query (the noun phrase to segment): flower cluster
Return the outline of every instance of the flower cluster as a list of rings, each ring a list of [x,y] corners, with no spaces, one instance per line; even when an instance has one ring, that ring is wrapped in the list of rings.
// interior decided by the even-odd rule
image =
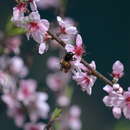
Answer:
[[[128,91],[123,90],[123,88],[117,83],[119,79],[123,76],[124,72],[124,68],[123,64],[119,61],[116,61],[113,65],[112,69],[113,71],[112,70],[113,81],[116,82],[112,85],[114,86],[107,85],[103,88],[108,94],[108,95],[104,97],[103,102],[104,102],[106,106],[111,107],[112,107],[112,111],[115,118],[119,119],[121,116],[122,111],[124,115],[127,119],[130,119],[130,88],[128,88]]]
[[[92,76],[90,71],[81,63],[80,64],[83,55],[85,52],[81,35],[79,34],[77,29],[72,21],[67,19],[62,19],[59,15],[57,18],[58,24],[57,31],[55,30],[57,32],[57,36],[62,40],[66,42],[65,49],[67,53],[72,53],[73,55],[72,60],[68,61],[70,65],[69,66],[73,73],[73,79],[80,85],[81,85],[83,91],[87,91],[88,94],[91,94],[91,89],[95,82],[96,78],[95,76]],[[51,35],[48,34],[49,27],[49,23],[47,20],[43,19],[40,18],[40,14],[39,14],[34,0],[30,3],[30,1],[23,2],[19,2],[19,3],[13,10],[13,15],[12,20],[17,26],[25,29],[27,33],[26,33],[29,40],[30,35],[38,44],[39,42],[39,53],[42,54],[48,49],[48,46],[47,41],[52,38]],[[27,5],[28,3],[30,4],[32,12],[27,16],[25,16],[25,13],[27,9]],[[92,66],[95,70],[95,62],[92,62]],[[77,44],[71,44],[75,42]],[[66,73],[68,71],[67,69]],[[72,43],[69,42],[71,41]]]
[[[17,6],[13,8],[13,15],[12,20],[15,24],[15,25],[24,29],[25,29],[28,40],[30,36],[31,37],[38,43],[39,43],[39,53],[42,54],[47,50],[47,46],[46,41],[48,41],[50,37],[47,32],[49,28],[49,24],[48,20],[44,19],[41,19],[39,13],[37,9],[36,2],[37,0],[31,0],[26,1],[19,1]],[[31,10],[32,11],[28,14],[30,15],[25,15],[26,12],[27,14],[28,8],[27,9],[29,3]]]
[[[113,79],[112,82],[108,80],[98,73],[94,74],[93,72],[97,72],[96,67],[95,61],[92,61],[90,64],[86,65],[83,64],[83,56],[85,52],[82,37],[78,31],[74,21],[70,19],[57,16],[57,24],[51,27],[49,21],[45,19],[41,19],[40,15],[38,11],[36,3],[40,3],[39,6],[43,3],[38,0],[17,0],[17,5],[13,9],[13,16],[11,20],[15,23],[16,26],[22,28],[26,31],[26,35],[29,40],[30,37],[40,45],[38,50],[39,54],[43,54],[50,48],[48,44],[58,43],[64,47],[64,51],[61,52],[62,58],[60,61],[58,57],[51,57],[48,62],[48,67],[54,71],[54,73],[47,76],[46,82],[48,86],[51,90],[55,92],[56,96],[56,102],[59,106],[63,108],[67,108],[67,110],[63,116],[61,123],[62,124],[61,129],[65,129],[80,130],[81,128],[81,123],[79,119],[80,115],[80,110],[77,106],[70,107],[71,101],[70,103],[71,96],[67,94],[69,88],[68,83],[70,76],[81,86],[81,89],[90,95],[92,94],[92,88],[97,78],[98,77],[109,83],[102,89],[109,94],[102,99],[106,106],[112,107],[112,111],[115,118],[120,119],[122,112],[126,118],[130,120],[130,88],[128,88],[128,91],[125,91],[118,82],[120,78],[122,78],[124,74],[124,66],[120,61],[116,61],[113,65],[111,75]],[[20,80],[18,89],[14,88],[13,91],[6,91],[2,97],[3,101],[7,104],[8,108],[8,114],[14,118],[18,126],[24,123],[25,118],[24,111],[28,111],[30,120],[34,122],[25,124],[25,129],[34,129],[38,130],[41,128],[41,124],[34,124],[41,118],[46,118],[49,111],[49,107],[46,102],[47,98],[47,94],[39,92],[36,92],[36,82],[32,80]],[[8,70],[12,74],[13,72],[15,79],[18,75],[19,78],[26,76],[27,71],[24,67],[23,63],[17,58],[19,57],[15,57],[10,60]],[[9,46],[6,47],[9,50],[17,51],[19,47],[19,44],[13,44],[13,49]],[[58,6],[51,3],[56,2],[59,0],[52,0],[49,4],[47,0],[43,1],[48,5],[44,7],[53,6]],[[3,80],[6,76],[1,71],[0,75]],[[3,87],[4,83],[0,79],[0,83]],[[59,71],[61,68],[65,73]],[[23,67],[25,69],[19,69]],[[17,116],[12,116],[12,114],[15,115]]]
[[[62,107],[65,111],[61,117],[61,120],[59,120],[59,124],[60,128],[58,129],[66,129],[77,130],[81,130],[82,124],[81,126],[80,114],[81,116],[81,111],[79,107],[75,105],[71,106],[71,98],[73,93],[71,92],[73,91],[71,87],[70,87],[68,83],[70,79],[71,78],[70,73],[65,74],[61,72],[57,72],[60,66],[57,61],[59,60],[58,58],[53,56],[49,58],[47,64],[48,68],[52,70],[53,72],[53,73],[48,75],[47,80],[46,79],[48,87],[54,92],[56,100],[57,105],[61,107]]]
[[[47,104],[48,95],[44,92],[38,92],[37,89],[37,84],[35,80],[29,79],[22,79],[28,74],[28,70],[23,61],[20,57],[16,56],[13,57],[5,56],[4,55],[0,57],[0,61],[1,65],[0,66],[0,80],[1,94],[2,92],[1,98],[3,102],[7,105],[7,115],[13,119],[14,119],[15,123],[17,127],[24,127],[25,125],[25,130],[31,130],[30,126],[31,127],[36,127],[37,129],[35,130],[41,130],[41,129],[37,123],[38,120],[40,119],[44,119],[48,118],[48,113],[50,109],[48,103]],[[27,121],[27,116],[30,120],[30,123],[26,123]],[[45,124],[41,126],[43,127],[42,128],[46,125]]]

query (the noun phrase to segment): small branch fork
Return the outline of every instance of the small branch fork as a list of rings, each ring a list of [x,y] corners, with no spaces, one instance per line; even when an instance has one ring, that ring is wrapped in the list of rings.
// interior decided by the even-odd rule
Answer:
[[[96,76],[96,77],[105,82],[105,83],[111,85],[109,86],[113,86],[114,82],[110,80],[103,75],[99,72],[98,71],[93,69],[89,64],[89,63],[82,58],[81,61],[82,65],[83,64],[91,71],[92,75]],[[56,40],[64,49],[66,44],[66,43],[53,34],[49,31],[47,32],[52,38],[52,39]]]

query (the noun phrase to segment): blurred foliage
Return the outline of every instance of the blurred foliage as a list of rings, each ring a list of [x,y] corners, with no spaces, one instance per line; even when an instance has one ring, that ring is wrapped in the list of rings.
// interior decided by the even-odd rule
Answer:
[[[51,121],[55,121],[58,117],[59,118],[62,112],[62,109],[58,108],[56,108],[52,114],[51,119]]]
[[[118,121],[118,123],[116,125],[114,130],[130,130],[130,121]]]
[[[5,28],[5,32],[7,36],[14,36],[19,35],[27,33],[26,32],[24,29],[16,27],[12,21],[11,20],[10,18],[7,23]]]

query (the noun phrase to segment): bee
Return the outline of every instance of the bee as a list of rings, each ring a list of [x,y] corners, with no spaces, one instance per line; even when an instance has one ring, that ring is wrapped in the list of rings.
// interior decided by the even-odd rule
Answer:
[[[61,59],[60,63],[61,67],[61,71],[64,71],[66,73],[71,69],[71,65],[70,61],[73,61],[74,60],[73,56],[75,55],[71,52],[67,52],[65,56]]]

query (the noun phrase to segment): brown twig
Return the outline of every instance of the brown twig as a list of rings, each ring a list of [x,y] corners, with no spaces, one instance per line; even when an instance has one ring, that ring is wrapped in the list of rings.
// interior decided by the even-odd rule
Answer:
[[[89,64],[89,63],[82,58],[81,63],[83,64],[91,71],[92,75],[96,76],[98,78],[103,81],[107,84],[111,85],[112,87],[113,83],[113,82],[107,78],[99,72],[98,71],[93,69]],[[53,39],[57,41],[63,48],[65,47],[66,43],[53,34],[49,31],[48,32],[48,33],[52,38]]]

